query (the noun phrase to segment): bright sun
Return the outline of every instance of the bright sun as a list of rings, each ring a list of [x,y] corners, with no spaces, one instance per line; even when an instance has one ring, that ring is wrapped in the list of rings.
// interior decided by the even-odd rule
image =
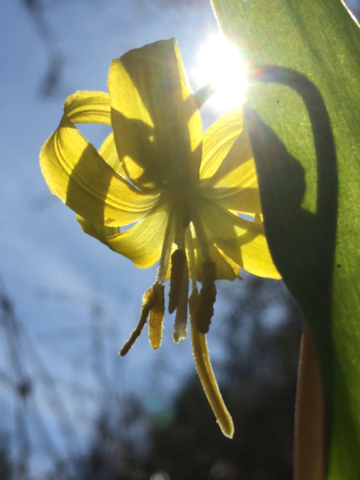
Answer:
[[[196,81],[202,86],[210,84],[217,90],[208,103],[212,103],[214,107],[222,110],[226,110],[238,107],[244,102],[246,83],[244,64],[236,47],[225,40],[223,36],[219,34],[210,38],[208,42],[199,50],[197,57],[197,65],[195,68],[195,72]]]

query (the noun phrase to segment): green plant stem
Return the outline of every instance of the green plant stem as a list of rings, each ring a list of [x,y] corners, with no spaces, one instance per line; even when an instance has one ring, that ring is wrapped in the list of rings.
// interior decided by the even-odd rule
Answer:
[[[295,421],[294,456],[294,480],[325,480],[324,452],[324,436],[323,432],[324,420],[323,395],[318,363],[310,334],[307,327],[304,322],[301,344],[297,390]]]

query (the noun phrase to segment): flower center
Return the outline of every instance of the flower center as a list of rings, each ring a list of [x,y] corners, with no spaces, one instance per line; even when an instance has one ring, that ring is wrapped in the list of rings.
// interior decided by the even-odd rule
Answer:
[[[170,276],[170,285],[168,309],[170,314],[176,311],[173,338],[176,343],[187,337],[187,327],[189,296],[189,280],[191,280],[192,292],[197,291],[197,282],[200,277],[202,284],[199,299],[199,304],[195,313],[195,321],[198,331],[203,334],[207,333],[214,311],[213,307],[216,297],[215,281],[216,277],[216,267],[210,256],[206,235],[196,208],[196,198],[190,195],[186,196],[178,191],[171,196],[168,223],[166,230],[155,284],[144,294],[141,315],[138,325],[121,351],[121,355],[125,355],[140,334],[149,316],[150,341],[153,348],[158,348],[161,342],[162,322],[158,318],[161,311],[164,316],[164,289],[163,284]],[[152,321],[152,316],[157,319]]]

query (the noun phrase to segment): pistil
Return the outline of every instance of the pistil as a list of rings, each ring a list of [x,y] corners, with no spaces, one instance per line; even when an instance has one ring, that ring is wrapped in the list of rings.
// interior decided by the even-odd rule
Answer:
[[[216,293],[217,293],[215,284],[216,276],[216,265],[211,259],[207,239],[201,220],[197,212],[196,208],[192,208],[192,220],[195,232],[200,244],[202,256],[204,260],[202,267],[202,287],[200,293],[200,299],[198,308],[195,317],[196,324],[199,332],[204,334],[208,332],[212,317],[214,313],[214,308],[213,308],[216,298]]]
[[[211,365],[210,358],[207,346],[206,335],[200,332],[197,318],[202,311],[201,302],[208,296],[199,294],[196,281],[196,261],[193,240],[189,227],[186,232],[186,249],[188,257],[192,284],[192,293],[189,300],[190,322],[193,353],[196,369],[207,398],[219,425],[225,436],[232,438],[234,432],[234,428],[232,420],[223,400]],[[211,264],[214,263],[210,260],[205,260],[203,268],[203,283],[202,290],[204,290],[204,283],[206,292],[211,285],[210,278],[213,278],[215,270]],[[210,294],[209,300],[213,314],[213,300]]]
[[[175,321],[173,337],[174,341],[177,343],[181,340],[187,337],[187,327],[188,305],[189,287],[188,268],[185,254],[184,252],[185,259],[185,263],[182,270],[182,278],[180,295],[179,302],[177,307]]]
[[[167,273],[170,258],[172,246],[174,238],[174,208],[170,208],[169,217],[167,227],[165,232],[163,245],[156,279],[156,283],[164,283]]]

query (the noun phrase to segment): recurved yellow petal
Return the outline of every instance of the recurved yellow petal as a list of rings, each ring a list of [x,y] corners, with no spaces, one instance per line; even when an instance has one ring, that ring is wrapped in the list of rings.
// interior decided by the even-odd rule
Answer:
[[[179,51],[176,42],[173,40],[161,41],[129,52],[113,62],[110,69],[108,85],[111,101],[113,130],[119,157],[130,179],[138,186],[145,189],[163,186],[175,179],[179,184],[183,178],[197,179],[201,155],[201,140],[202,136],[201,119],[195,101],[188,88]]]
[[[139,191],[120,176],[103,160],[96,150],[79,132],[64,114],[59,127],[43,146],[40,155],[40,161],[42,172],[51,191],[77,213],[91,222],[101,225],[112,227],[122,226],[141,219],[157,203],[158,195],[146,195]]]
[[[201,179],[200,188],[203,195],[207,198],[213,200],[226,209],[252,214],[261,213],[261,207],[255,165],[247,132],[242,129],[242,110],[236,110],[220,117],[204,134],[204,157],[200,174]]]
[[[124,168],[122,162],[120,162],[117,152],[114,140],[114,136],[112,131],[105,140],[99,150],[99,154],[112,169],[117,173],[121,175],[125,178],[127,178],[127,176]]]
[[[203,136],[203,152],[200,170],[200,179],[203,181],[213,176],[219,168],[237,139],[243,130],[243,121],[242,110],[238,109],[229,112],[217,119],[205,132]]]
[[[221,207],[209,202],[204,202],[200,207],[199,211],[207,237],[221,250],[231,259],[247,271],[257,276],[277,279],[281,278],[272,260],[268,247],[262,224],[247,221],[233,214]]]
[[[99,240],[104,244],[108,245],[107,238],[116,234],[120,233],[120,227],[108,227],[101,225],[96,224],[89,221],[77,214],[77,219],[83,231],[89,235]]]
[[[257,188],[232,189],[220,188],[210,189],[203,193],[207,199],[215,201],[217,204],[225,209],[252,215],[262,213],[259,191]]]
[[[155,264],[160,257],[166,228],[168,220],[168,211],[165,205],[159,205],[147,214],[147,216],[126,231],[117,235],[107,238],[107,245],[113,250],[132,260],[135,266],[141,268],[148,268]]]
[[[109,94],[103,92],[79,91],[68,97],[64,104],[64,110],[65,114],[72,123],[97,123],[111,125],[110,102]]]

